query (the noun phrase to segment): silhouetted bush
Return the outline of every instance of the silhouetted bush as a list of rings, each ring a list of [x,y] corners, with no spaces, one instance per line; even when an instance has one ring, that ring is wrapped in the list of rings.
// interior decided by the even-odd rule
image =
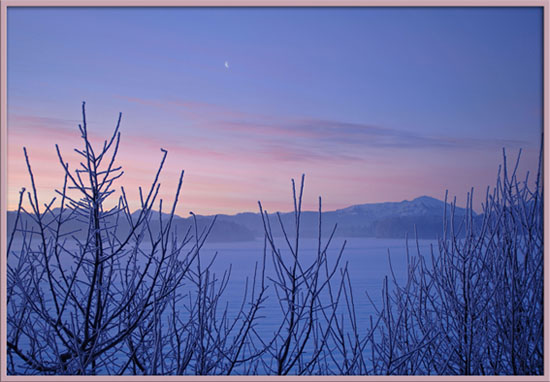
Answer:
[[[261,283],[260,290],[246,291],[242,306],[234,318],[219,312],[218,303],[229,278],[229,270],[220,278],[211,271],[212,262],[201,261],[200,251],[216,219],[200,232],[197,224],[185,232],[174,232],[172,224],[183,178],[182,170],[174,200],[168,214],[163,213],[163,202],[157,199],[160,186],[159,179],[167,154],[164,149],[158,170],[148,190],[139,189],[141,207],[135,214],[130,212],[124,188],[114,207],[106,209],[106,202],[114,194],[114,183],[123,173],[116,160],[120,139],[120,115],[112,137],[97,152],[90,142],[83,103],[83,124],[79,126],[84,148],[75,150],[83,158],[80,166],[71,171],[57,147],[57,154],[65,173],[63,185],[57,192],[58,196],[42,207],[39,202],[29,158],[24,150],[32,187],[31,192],[21,191],[19,205],[8,245],[7,338],[8,374],[228,374],[237,365],[254,360],[259,354],[250,349],[248,338],[265,291],[261,275],[255,275],[251,284]],[[30,211],[23,206],[24,195],[28,197]],[[27,216],[33,224],[23,224],[22,214]],[[117,230],[123,221],[126,228],[123,233]]]
[[[496,186],[490,193],[487,189],[482,215],[475,221],[473,211],[473,190],[468,196],[468,214],[456,225],[454,217],[455,201],[444,218],[444,234],[430,254],[423,254],[418,250],[416,256],[410,255],[407,248],[408,277],[405,283],[399,284],[394,277],[390,285],[386,276],[383,289],[383,303],[379,309],[378,340],[372,342],[372,372],[378,374],[538,375],[543,374],[543,204],[540,163],[533,188],[529,187],[529,173],[523,181],[516,177],[520,154],[512,173],[508,169],[505,153],[504,163],[498,174]]]

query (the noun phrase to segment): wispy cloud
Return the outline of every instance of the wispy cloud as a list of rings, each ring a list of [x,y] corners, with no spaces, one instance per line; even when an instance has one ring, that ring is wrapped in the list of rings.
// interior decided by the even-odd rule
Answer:
[[[124,97],[126,101],[137,103],[179,115],[184,118],[190,118],[195,125],[195,129],[217,135],[221,134],[246,140],[261,147],[270,149],[272,140],[288,143],[285,154],[291,149],[293,143],[299,141],[313,147],[319,147],[325,150],[327,146],[358,147],[365,149],[371,148],[414,149],[424,150],[429,149],[483,149],[507,146],[515,147],[528,146],[528,142],[519,140],[485,139],[447,135],[429,135],[404,129],[398,129],[363,123],[353,123],[345,121],[306,118],[293,116],[276,116],[240,111],[224,106],[206,102],[179,100],[165,102],[136,98]],[[302,152],[296,152],[294,156],[302,158]]]
[[[49,117],[32,115],[19,114],[15,113],[10,113],[8,116],[8,123],[10,124],[14,123],[19,125],[46,126],[68,127],[69,126],[73,127],[80,123],[81,121],[53,117]]]

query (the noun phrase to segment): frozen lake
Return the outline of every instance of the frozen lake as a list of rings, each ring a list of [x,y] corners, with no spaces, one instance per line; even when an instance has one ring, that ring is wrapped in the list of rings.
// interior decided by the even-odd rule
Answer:
[[[347,265],[355,301],[355,305],[359,319],[366,323],[370,315],[374,313],[372,305],[366,295],[366,291],[377,304],[380,299],[384,276],[392,277],[388,259],[389,253],[396,278],[400,281],[405,279],[407,255],[405,239],[350,238],[334,237],[327,251],[328,265],[333,265],[336,261],[342,245],[346,240],[346,245],[339,266],[341,268]],[[228,285],[222,297],[223,307],[227,304],[229,313],[239,310],[245,291],[246,279],[252,280],[256,263],[260,270],[264,249],[264,239],[246,242],[205,243],[201,250],[200,255],[203,267],[212,260],[212,256],[217,253],[211,269],[219,278],[231,267],[231,273]],[[274,291],[273,282],[268,278],[275,278],[275,274],[269,246],[266,258],[265,282],[269,287],[267,293],[268,297],[263,306],[261,326],[266,329],[280,320],[280,308]],[[300,239],[299,248],[299,257],[304,265],[309,266],[315,258],[318,248],[317,238]],[[418,247],[421,253],[429,258],[431,245],[437,252],[437,240],[418,240]],[[275,238],[275,244],[284,256],[291,257],[284,238]],[[417,241],[408,240],[409,252],[411,256],[417,255]],[[20,248],[20,241],[16,239],[12,249]],[[66,261],[65,265],[71,267],[73,261]],[[333,284],[339,280],[339,271]],[[193,243],[186,245],[189,250]],[[323,241],[323,247],[327,241]]]
[[[346,238],[333,238],[327,252],[329,267],[334,264],[345,240],[346,244],[339,267],[347,266],[351,282],[351,287],[354,297],[358,330],[361,335],[365,335],[368,331],[371,315],[375,314],[374,308],[366,295],[367,291],[378,307],[380,306],[381,291],[384,278],[387,274],[391,279],[391,272],[388,260],[388,252],[391,257],[394,272],[397,279],[403,281],[406,275],[407,252],[405,239]],[[210,270],[220,279],[225,271],[231,267],[230,279],[218,305],[217,316],[221,316],[226,306],[229,320],[237,316],[243,300],[247,276],[252,281],[256,264],[260,270],[264,251],[264,240],[245,242],[217,243],[205,243],[200,252],[201,263],[203,267],[211,261],[216,252],[217,256]],[[276,278],[271,252],[268,246],[265,271],[267,289],[266,293],[267,297],[257,315],[255,330],[260,338],[269,341],[284,322],[284,318],[272,279]],[[299,245],[299,257],[304,267],[311,265],[317,255],[318,247],[318,239],[301,239]],[[433,240],[418,240],[418,248],[422,254],[429,258],[432,244],[436,249],[437,242]],[[284,238],[275,238],[276,245],[281,251],[283,258],[289,259],[291,255]],[[183,293],[192,292],[197,288],[188,280],[184,280]],[[417,255],[417,242],[409,239],[409,249],[411,256]],[[332,287],[337,288],[341,272],[337,272]],[[338,311],[344,314],[346,307],[342,298]],[[326,289],[320,296],[323,305],[327,296]],[[179,306],[182,314],[187,310],[186,306]],[[12,249],[18,248],[22,244],[17,241]],[[192,248],[193,242],[187,244],[188,251]],[[72,265],[70,261],[63,264],[68,267]],[[237,368],[234,373],[239,374],[241,369]],[[10,263],[16,258],[10,257]],[[196,260],[192,268],[196,269]],[[147,246],[143,244],[142,249]],[[323,241],[323,246],[327,243]]]
[[[385,274],[391,278],[391,272],[388,260],[388,250],[391,257],[393,269],[397,279],[401,281],[406,277],[406,269],[407,255],[405,239],[347,238],[333,238],[326,254],[330,265],[334,264],[344,241],[346,245],[340,264],[342,267],[347,262],[355,301],[355,305],[360,327],[366,329],[370,315],[374,313],[373,307],[366,295],[367,290],[372,299],[378,304]],[[218,253],[212,268],[216,273],[221,274],[232,265],[231,277],[223,299],[227,303],[229,312],[239,308],[244,292],[247,277],[252,278],[256,261],[260,265],[262,260],[264,244],[263,239],[251,242],[241,242],[205,244],[201,252],[201,258],[210,259],[213,254]],[[261,330],[268,331],[275,328],[281,319],[280,308],[274,290],[272,281],[265,280],[269,286],[267,299],[262,310]],[[317,239],[300,239],[299,255],[307,266],[311,264],[317,253],[318,244]],[[418,240],[418,246],[422,254],[429,257],[432,244],[437,251],[437,240]],[[269,249],[266,264],[266,277],[275,277],[274,268]],[[276,243],[283,253],[290,257],[287,245],[283,238],[275,238]],[[417,254],[416,240],[409,240],[409,252],[412,257]]]

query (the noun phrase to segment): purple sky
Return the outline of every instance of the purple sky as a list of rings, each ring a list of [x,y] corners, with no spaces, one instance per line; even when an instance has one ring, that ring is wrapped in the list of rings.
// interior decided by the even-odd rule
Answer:
[[[536,170],[542,120],[542,11],[538,8],[492,8],[260,9],[40,8],[10,8],[8,18],[8,206],[14,209],[21,186],[29,186],[21,147],[27,146],[43,203],[53,196],[53,189],[62,186],[62,172],[53,147],[58,142],[67,159],[76,158],[71,152],[79,142],[80,103],[86,100],[90,132],[99,143],[113,130],[119,110],[123,115],[119,162],[126,171],[121,181],[137,208],[137,186],[150,183],[161,157],[160,147],[169,151],[160,195],[171,203],[181,168],[186,171],[179,213],[185,216],[189,210],[202,214],[256,211],[258,199],[271,211],[292,209],[290,179],[306,174],[305,207],[314,210],[318,194],[323,196],[326,211],[354,204],[411,199],[424,194],[442,199],[446,189],[462,203],[471,187],[475,187],[478,203],[488,185],[493,185],[504,146],[513,158],[520,147],[524,150],[521,170]]]

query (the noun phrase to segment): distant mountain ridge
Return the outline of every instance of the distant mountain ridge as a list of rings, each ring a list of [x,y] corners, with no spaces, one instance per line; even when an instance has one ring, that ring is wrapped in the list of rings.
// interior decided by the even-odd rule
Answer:
[[[336,212],[345,213],[367,213],[379,216],[395,215],[402,216],[411,216],[424,215],[439,214],[443,211],[445,204],[443,201],[427,196],[422,196],[411,200],[413,201],[404,200],[400,202],[394,202],[372,203],[356,205],[334,211]]]
[[[403,238],[407,235],[414,238],[416,234],[420,239],[435,239],[443,234],[445,202],[428,196],[422,196],[410,201],[358,204],[332,211],[323,212],[322,219],[322,235],[328,235],[336,222],[338,226],[335,236],[348,237]],[[233,215],[219,214],[209,238],[209,242],[217,242],[251,241],[263,237],[263,223],[259,213],[244,212]],[[316,237],[318,233],[318,212],[308,211],[303,211],[300,232],[303,237]],[[193,223],[192,217],[185,218],[175,215],[173,223],[175,229],[183,235]],[[293,212],[280,213],[282,223],[287,227],[287,232],[293,232],[294,220]],[[282,236],[282,232],[276,213],[270,213],[269,217],[274,236]],[[197,215],[197,221],[201,229],[211,222],[214,216],[207,216]],[[16,213],[15,211],[8,211],[8,235],[12,231]],[[455,219],[462,219],[466,213],[466,208],[455,207]],[[129,231],[129,224],[125,221],[121,221],[118,228],[121,234]],[[158,212],[153,214],[152,230],[159,230]],[[25,223],[32,227],[33,222],[27,216]],[[450,214],[450,204],[447,202],[447,219]],[[81,223],[83,233],[86,224]],[[75,230],[75,224],[71,224],[71,230]],[[131,214],[135,217],[140,211]]]
[[[322,234],[329,234],[335,223],[339,224],[335,236],[354,237],[403,238],[408,234],[410,238],[415,236],[415,228],[419,238],[434,239],[443,234],[445,202],[428,196],[422,196],[409,201],[360,204],[333,211],[323,212],[322,221]],[[263,233],[263,225],[258,223],[259,214],[247,213],[234,215],[218,215],[218,221],[232,221],[250,230],[260,237]],[[301,217],[301,235],[308,237],[315,237],[318,233],[318,212],[304,211]],[[282,222],[287,227],[293,227],[294,218],[292,212],[280,213]],[[271,226],[276,236],[281,236],[282,232],[278,220],[274,214],[270,214]],[[465,208],[455,207],[455,219],[462,219],[466,213]],[[447,202],[447,218],[450,213],[450,204]]]

